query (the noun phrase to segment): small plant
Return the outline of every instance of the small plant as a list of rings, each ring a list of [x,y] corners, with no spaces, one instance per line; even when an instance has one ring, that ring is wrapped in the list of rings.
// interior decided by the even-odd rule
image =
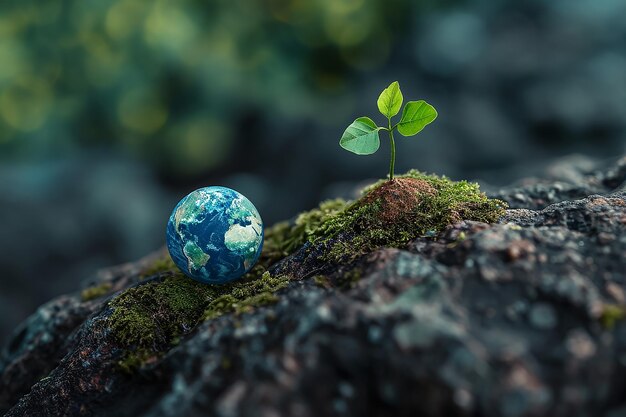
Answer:
[[[380,95],[377,102],[379,111],[387,118],[387,127],[378,127],[370,117],[359,117],[346,129],[340,140],[340,146],[345,149],[358,155],[369,155],[375,153],[380,146],[379,131],[384,130],[389,132],[391,151],[391,158],[389,172],[389,180],[393,180],[394,176],[395,156],[395,143],[393,133],[396,128],[400,134],[406,137],[413,136],[420,132],[424,127],[434,121],[438,115],[435,108],[423,100],[406,102],[400,121],[393,126],[391,118],[398,114],[403,102],[403,97],[398,82],[394,80]]]

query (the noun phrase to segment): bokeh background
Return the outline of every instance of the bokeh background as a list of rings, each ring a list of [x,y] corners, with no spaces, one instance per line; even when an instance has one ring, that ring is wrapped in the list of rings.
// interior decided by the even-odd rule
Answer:
[[[346,126],[361,114],[377,117],[376,97],[391,81],[398,80],[407,99],[426,99],[439,110],[439,119],[414,139],[399,138],[397,172],[415,168],[459,178],[475,178],[498,186],[534,173],[548,160],[571,152],[607,159],[626,151],[626,1],[622,0],[260,0],[171,1],[159,0],[61,0],[57,1],[9,0],[0,2],[0,341],[42,302],[75,288],[98,268],[138,258],[163,245],[165,221],[179,197],[200,186],[219,184],[239,189],[255,203],[267,223],[291,217],[325,198],[341,194],[357,181],[385,176],[389,157],[386,140],[375,156],[359,157],[339,149],[338,140]]]

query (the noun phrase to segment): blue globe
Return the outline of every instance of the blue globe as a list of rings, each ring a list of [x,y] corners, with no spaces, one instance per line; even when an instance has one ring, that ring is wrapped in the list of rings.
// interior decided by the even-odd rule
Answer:
[[[239,278],[252,268],[260,256],[264,236],[262,219],[253,204],[244,196],[238,192],[225,187],[212,186],[195,190],[182,199],[175,207],[169,219],[167,227],[167,248],[175,264],[188,276],[203,283],[222,284]]]

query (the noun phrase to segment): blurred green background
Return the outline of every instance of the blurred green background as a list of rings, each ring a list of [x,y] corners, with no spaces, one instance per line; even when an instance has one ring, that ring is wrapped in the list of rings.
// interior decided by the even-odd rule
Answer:
[[[327,197],[346,195],[356,182],[386,175],[389,151],[385,140],[377,155],[361,158],[339,149],[338,140],[346,126],[359,115],[375,115],[378,92],[397,79],[407,99],[426,99],[439,110],[439,119],[415,139],[399,139],[396,171],[416,168],[459,178],[476,178],[498,185],[536,173],[548,159],[574,152],[605,159],[625,152],[626,110],[626,3],[622,0],[473,0],[421,1],[399,0],[263,0],[259,1],[63,0],[53,2],[9,1],[0,2],[0,340],[42,301],[75,288],[99,267],[134,259],[162,246],[167,215],[179,198],[196,187],[218,184],[233,187],[251,198],[267,223],[290,217]]]

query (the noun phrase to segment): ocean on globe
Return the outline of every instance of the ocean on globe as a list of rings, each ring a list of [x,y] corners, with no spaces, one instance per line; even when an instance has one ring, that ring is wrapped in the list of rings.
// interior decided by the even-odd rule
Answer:
[[[264,234],[262,220],[256,208],[246,197],[234,190],[219,186],[211,186],[195,190],[182,199],[175,207],[169,219],[167,227],[167,248],[174,262],[186,275],[203,283],[222,284],[239,278],[252,268],[259,258],[262,248]]]

